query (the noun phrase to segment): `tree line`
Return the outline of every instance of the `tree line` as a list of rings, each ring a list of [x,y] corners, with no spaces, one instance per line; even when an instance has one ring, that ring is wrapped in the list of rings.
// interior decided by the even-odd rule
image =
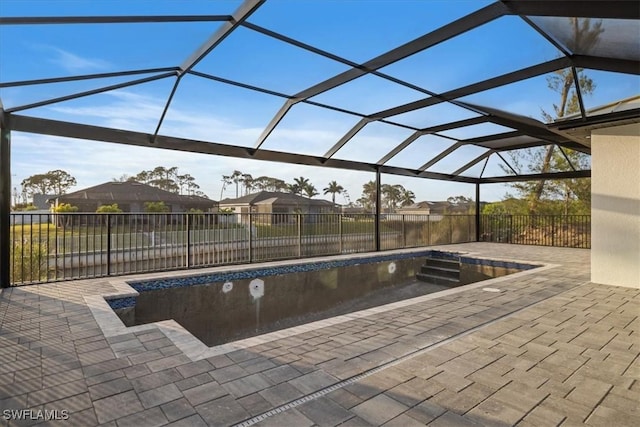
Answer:
[[[182,174],[178,172],[178,167],[169,167],[159,166],[149,170],[144,170],[133,176],[123,175],[113,180],[117,182],[134,181],[149,185],[163,190],[182,195],[193,195],[208,198],[201,190],[194,177],[188,173]]]
[[[27,199],[33,199],[33,195],[40,194],[58,196],[65,194],[77,184],[77,180],[69,172],[62,170],[53,170],[46,172],[32,175],[22,180],[21,185],[21,194],[23,203],[19,203],[20,195],[14,187],[14,210],[31,210],[36,208],[31,203],[27,203]],[[125,174],[111,180],[115,182],[133,181],[143,183],[163,190],[182,195],[190,195],[208,198],[206,194],[202,192],[194,177],[187,173],[183,174],[179,173],[178,167],[167,167],[159,166],[152,169],[142,171],[132,176]],[[159,210],[150,210],[154,212]]]
[[[177,167],[167,167],[159,166],[149,170],[144,170],[132,176],[125,174],[117,178],[112,179],[113,182],[117,182],[134,181],[142,183],[167,191],[183,195],[194,195],[205,197],[207,196],[200,191],[200,187],[196,182],[194,177],[189,174],[180,174]],[[68,190],[77,184],[76,178],[64,170],[53,170],[45,173],[37,174],[25,178],[21,183],[22,193],[30,197],[36,194],[61,195],[66,194]]]
[[[62,170],[52,170],[45,173],[36,174],[24,179],[21,183],[22,193],[31,197],[35,194],[49,194],[58,195],[65,194],[69,189],[77,184],[76,179],[67,172]]]
[[[412,205],[415,201],[415,194],[411,191],[399,184],[383,184],[380,189],[381,195],[382,209],[386,208],[389,213],[393,212],[396,208]],[[374,211],[376,204],[377,194],[375,181],[372,180],[367,182],[363,185],[362,196],[357,200],[357,204],[368,211]]]
[[[222,176],[223,187],[221,193],[221,198],[227,186],[234,186],[236,198],[262,191],[282,192],[304,196],[311,198],[320,194],[316,186],[307,178],[302,176],[295,178],[290,184],[281,179],[268,176],[262,176],[255,178],[250,174],[235,169],[231,174]],[[376,196],[376,183],[372,180],[363,184],[362,195],[356,200],[355,204],[351,202],[347,190],[336,181],[332,179],[322,190],[324,195],[330,194],[332,202],[336,203],[336,195],[343,195],[349,206],[359,206],[371,211],[375,210]],[[381,188],[381,197],[384,207],[390,212],[400,207],[407,206],[415,203],[415,193],[399,184],[383,184]]]
[[[293,182],[289,183],[279,178],[267,176],[262,176],[255,178],[250,174],[235,169],[231,174],[222,176],[222,180],[223,184],[220,198],[222,199],[225,189],[229,186],[235,186],[235,196],[236,198],[262,191],[279,192],[289,193],[308,197],[312,198],[320,194],[315,185],[311,183],[309,179],[302,176],[294,178]],[[331,194],[333,204],[335,204],[336,195],[343,194],[348,201],[348,194],[346,189],[335,181],[330,181],[327,186],[322,189],[324,195]]]
[[[260,191],[284,192],[312,198],[320,194],[320,190],[307,178],[302,176],[295,178],[289,183],[279,178],[268,176],[260,176],[255,178],[250,174],[235,169],[231,174],[222,176],[223,185],[221,196],[227,186],[235,187],[236,198]],[[134,175],[123,175],[117,178],[113,178],[113,182],[137,181],[169,192],[206,197],[193,177],[187,173],[183,174],[179,172],[178,167],[169,167],[159,166],[149,170],[144,170]],[[76,179],[67,172],[62,170],[55,170],[40,174],[32,175],[22,181],[22,190],[30,196],[37,194],[61,195],[66,193],[70,188],[76,185]],[[375,191],[375,181],[369,181],[363,185],[362,194],[355,204],[351,202],[349,195],[346,189],[336,181],[332,180],[321,190],[323,195],[331,195],[332,202],[336,204],[336,196],[343,195],[348,206],[360,206],[367,210],[375,209],[376,196]],[[381,197],[384,207],[390,212],[399,207],[411,205],[415,202],[415,194],[411,191],[398,184],[384,184],[381,188]],[[110,211],[110,205],[105,205],[104,212],[118,212],[117,207]],[[163,211],[155,208],[150,211]],[[68,209],[62,206],[61,211]]]

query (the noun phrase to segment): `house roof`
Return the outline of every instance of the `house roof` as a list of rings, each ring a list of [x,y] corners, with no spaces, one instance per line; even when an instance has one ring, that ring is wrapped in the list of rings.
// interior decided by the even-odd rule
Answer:
[[[279,203],[290,204],[318,205],[333,206],[333,203],[322,199],[311,199],[290,193],[261,191],[259,192],[250,194],[237,198],[228,198],[220,201],[220,205],[234,205],[247,204],[251,205],[260,204],[275,204]]]
[[[427,209],[427,208],[431,209],[442,206],[449,206],[452,204],[446,201],[421,201],[410,205],[402,207],[401,209],[409,210],[418,209]]]
[[[469,209],[469,207],[474,206],[476,202],[466,203],[452,203],[448,201],[421,201],[415,203],[411,205],[405,206],[397,209],[398,212],[405,211],[423,210],[436,211],[441,211],[445,209],[452,211],[465,211]],[[482,201],[481,204],[485,204]]]
[[[215,201],[202,197],[190,195],[182,195],[164,190],[145,184],[133,181],[127,181],[123,182],[108,182],[74,192],[54,197],[48,200],[56,200],[64,202],[81,201],[81,200],[101,202],[111,202],[115,203],[122,202],[163,202],[167,203],[180,204],[198,205],[211,207],[216,205]]]

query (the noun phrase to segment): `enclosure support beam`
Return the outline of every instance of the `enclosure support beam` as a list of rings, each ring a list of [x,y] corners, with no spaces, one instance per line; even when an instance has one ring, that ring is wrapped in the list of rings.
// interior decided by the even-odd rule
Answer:
[[[8,288],[10,284],[10,216],[11,202],[11,184],[10,141],[11,132],[5,119],[4,112],[0,107],[0,288]]]
[[[475,241],[478,242],[480,241],[480,210],[481,206],[480,201],[480,184],[476,182],[475,187]]]
[[[498,177],[492,177],[480,178],[480,183],[494,183],[517,182],[531,181],[553,179],[559,180],[562,179],[589,178],[591,177],[591,170],[576,170],[578,171],[555,172],[521,175],[513,176],[513,175]]]
[[[382,173],[404,176],[417,177],[468,183],[474,183],[476,178],[461,176],[456,176],[435,172],[429,172],[375,164],[333,158],[329,159],[313,156],[261,149],[256,150],[245,147],[159,135],[152,146],[150,142],[152,134],[79,124],[12,114],[11,119],[11,130],[18,132],[23,132],[114,143],[179,151],[224,156],[246,159],[261,160],[324,167],[372,172],[379,168]]]
[[[192,69],[240,25],[263,4],[267,0],[245,0],[232,15],[230,20],[226,22],[188,58],[180,65],[180,70],[178,74],[180,77]]]
[[[375,193],[376,197],[375,206],[375,250],[380,251],[381,247],[380,224],[381,202],[381,175],[380,168],[376,168],[376,178],[375,182],[376,188]]]

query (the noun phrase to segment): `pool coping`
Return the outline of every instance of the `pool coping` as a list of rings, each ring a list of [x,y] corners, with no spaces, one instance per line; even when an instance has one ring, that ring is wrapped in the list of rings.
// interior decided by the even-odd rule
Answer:
[[[498,288],[491,287],[502,282],[546,270],[559,267],[559,264],[542,263],[538,262],[536,267],[516,273],[469,284],[425,295],[308,323],[220,345],[209,347],[173,319],[127,327],[118,316],[108,303],[109,299],[136,297],[140,294],[127,282],[147,280],[166,276],[167,272],[132,276],[124,276],[109,282],[117,292],[84,296],[85,301],[102,332],[108,338],[155,329],[159,330],[193,361],[229,353],[325,327],[332,326],[356,319],[367,317],[372,315],[463,292],[471,289],[486,288],[487,292],[503,292]],[[270,262],[261,264],[262,267],[303,264],[339,259],[367,258],[381,254],[377,252],[354,254]],[[255,263],[241,266],[236,265],[203,269],[217,273],[241,269],[245,270],[256,269]],[[474,252],[455,252],[468,257],[475,254],[483,258],[498,261],[531,265],[531,261],[501,258],[490,258]],[[420,253],[428,251],[428,248],[416,248],[412,250],[386,251],[385,255]],[[194,276],[193,270],[186,272],[171,272],[172,277]],[[112,348],[116,356],[120,353],[118,349]],[[437,252],[448,252],[441,249],[431,249]]]

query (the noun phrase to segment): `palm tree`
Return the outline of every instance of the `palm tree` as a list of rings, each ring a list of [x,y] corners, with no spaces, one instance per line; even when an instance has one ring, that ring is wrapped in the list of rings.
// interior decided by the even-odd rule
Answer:
[[[294,183],[297,184],[300,188],[304,188],[306,185],[310,184],[309,179],[301,176],[302,177],[294,178]]]
[[[390,214],[396,206],[399,199],[400,200],[402,186],[398,185],[393,185],[385,184],[381,186],[381,191],[387,205],[388,211]]]
[[[295,184],[287,184],[287,186],[286,188],[288,192],[295,195],[299,195],[302,191],[302,189],[299,185],[294,183]]]
[[[308,198],[311,198],[319,194],[317,190],[314,185],[313,185],[309,183],[302,188],[302,192],[306,194]]]
[[[404,188],[402,188],[400,198],[399,200],[402,207],[411,205],[416,202],[415,201],[415,194],[410,190],[408,190]]]
[[[332,195],[332,202],[335,206],[335,198],[336,194],[342,194],[344,190],[345,189],[334,180],[329,183],[328,186],[323,189],[323,191],[325,195],[331,193]]]
[[[290,192],[294,194],[298,195],[304,192],[305,192],[305,188],[309,185],[311,185],[308,178],[305,178],[301,176],[302,177],[294,178],[294,183],[287,186],[289,191]]]

